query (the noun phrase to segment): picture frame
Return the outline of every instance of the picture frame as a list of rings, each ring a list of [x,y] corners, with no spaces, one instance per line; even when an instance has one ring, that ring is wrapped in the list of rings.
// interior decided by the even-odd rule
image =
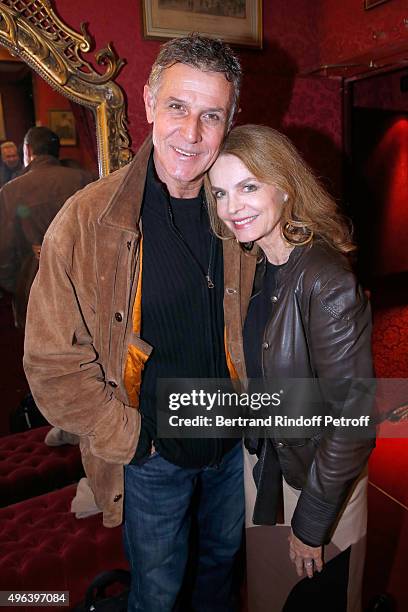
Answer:
[[[77,139],[75,121],[73,112],[69,110],[49,110],[49,128],[59,136],[61,146],[77,146]]]
[[[364,0],[364,8],[365,10],[369,10],[377,6],[386,2],[388,2],[388,0]]]
[[[191,32],[198,32],[202,34],[221,39],[226,42],[231,44],[262,49],[262,0],[199,0],[143,0],[143,21],[145,38],[158,38],[162,39],[179,37],[187,35]]]

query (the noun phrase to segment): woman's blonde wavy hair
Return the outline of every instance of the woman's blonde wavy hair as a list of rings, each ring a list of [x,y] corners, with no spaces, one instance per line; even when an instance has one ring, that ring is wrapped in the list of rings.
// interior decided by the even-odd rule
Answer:
[[[222,146],[220,153],[237,156],[258,180],[273,185],[284,193],[288,194],[288,198],[283,207],[281,222],[282,235],[287,242],[295,246],[302,246],[310,243],[314,239],[321,239],[342,253],[349,253],[355,249],[351,239],[351,231],[334,201],[320,184],[311,170],[288,138],[279,132],[266,126],[250,124],[236,127],[230,132]],[[227,239],[233,236],[217,215],[216,201],[211,189],[208,173],[205,179],[205,188],[211,224],[214,232],[222,239]]]

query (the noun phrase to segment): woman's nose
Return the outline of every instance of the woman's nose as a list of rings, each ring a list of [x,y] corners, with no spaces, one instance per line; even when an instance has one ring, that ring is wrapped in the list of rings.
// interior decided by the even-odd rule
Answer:
[[[233,195],[231,195],[228,200],[228,212],[230,215],[234,215],[241,211],[244,208],[245,204],[237,197]]]

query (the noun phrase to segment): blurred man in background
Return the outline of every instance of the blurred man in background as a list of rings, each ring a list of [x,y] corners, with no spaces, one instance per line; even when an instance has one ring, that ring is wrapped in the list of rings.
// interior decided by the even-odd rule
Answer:
[[[10,140],[1,144],[0,149],[1,154],[0,175],[0,187],[20,174],[23,168],[18,152],[16,144]]]
[[[45,233],[54,217],[67,199],[89,182],[89,174],[79,169],[63,167],[58,160],[60,143],[57,135],[46,127],[31,127],[24,137],[24,169],[21,175],[0,189],[0,286],[13,294],[13,306],[15,325],[24,330],[27,304],[31,285],[37,271],[42,241]]]

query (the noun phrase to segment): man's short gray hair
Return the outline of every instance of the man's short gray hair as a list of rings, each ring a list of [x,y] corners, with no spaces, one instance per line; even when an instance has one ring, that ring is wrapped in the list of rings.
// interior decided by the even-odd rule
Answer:
[[[218,72],[224,74],[225,78],[232,84],[233,89],[232,102],[227,126],[230,127],[238,107],[242,74],[240,62],[230,47],[221,40],[207,37],[194,33],[185,37],[173,39],[161,46],[160,51],[152,67],[148,82],[153,94],[157,93],[163,71],[177,63],[181,63],[196,68],[205,72]]]
[[[17,145],[12,141],[4,141],[0,146],[0,150],[1,152],[7,148],[15,148],[17,151]]]

